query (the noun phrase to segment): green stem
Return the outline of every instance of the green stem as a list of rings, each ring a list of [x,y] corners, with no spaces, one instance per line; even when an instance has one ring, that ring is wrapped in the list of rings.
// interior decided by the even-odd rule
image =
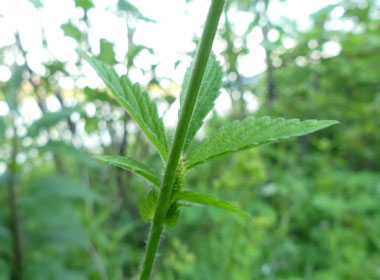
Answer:
[[[17,170],[16,169],[16,159],[18,152],[18,142],[17,137],[15,120],[15,116],[14,112],[11,112],[13,134],[12,145],[11,158],[10,162],[8,166],[8,190],[9,196],[8,200],[9,204],[9,215],[10,229],[12,237],[13,261],[13,266],[11,275],[11,279],[16,280],[22,280],[24,273],[24,256],[22,244],[22,239],[20,225],[20,220],[19,211],[17,203],[17,199],[16,180],[15,178]]]
[[[176,171],[183,148],[190,121],[192,116],[196,101],[199,91],[216,32],[221,14],[222,13],[225,0],[212,0],[196,56],[189,84],[186,90],[186,96],[182,110],[180,114],[172,146],[169,155],[163,179],[162,179],[158,201],[154,217],[144,258],[140,280],[149,280],[157,250],[163,229],[170,200]]]

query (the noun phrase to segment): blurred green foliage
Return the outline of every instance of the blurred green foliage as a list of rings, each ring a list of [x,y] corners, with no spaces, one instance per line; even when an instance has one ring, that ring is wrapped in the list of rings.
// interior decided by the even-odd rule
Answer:
[[[226,122],[250,115],[308,119],[338,119],[342,124],[306,137],[232,155],[197,167],[186,180],[187,187],[200,192],[212,193],[231,202],[253,215],[253,220],[209,208],[197,207],[183,209],[177,226],[167,231],[162,242],[154,279],[288,279],[380,279],[380,132],[380,32],[379,1],[344,0],[312,14],[310,28],[306,29],[287,19],[280,24],[271,23],[267,15],[268,0],[247,1],[241,0],[228,2],[219,38],[226,45],[222,53],[226,78],[224,83],[232,104],[231,109],[223,114],[213,113],[204,129],[208,132],[214,131]],[[156,170],[160,165],[160,159],[130,119],[103,89],[77,88],[70,91],[61,89],[57,78],[70,76],[63,62],[55,59],[45,63],[45,75],[35,73],[24,59],[25,63],[10,65],[12,76],[8,81],[0,82],[0,101],[8,103],[9,112],[0,119],[0,279],[63,279],[67,280],[96,279],[132,279],[137,273],[144,248],[149,225],[139,219],[139,205],[151,188],[144,180],[120,169],[95,162],[90,158],[93,153],[128,155],[142,160]],[[99,43],[100,53],[93,54],[107,63],[129,65],[128,70],[136,68],[134,60],[146,51],[153,53],[151,47],[134,44],[133,36],[136,31],[133,21],[140,20],[155,24],[128,1],[119,0],[117,15],[126,20],[128,35],[128,50],[123,61],[116,60],[113,44],[103,39]],[[263,35],[262,45],[267,55],[267,71],[254,77],[245,77],[239,70],[239,58],[250,52],[246,37],[258,28]],[[87,40],[86,30],[89,26],[87,14],[94,6],[90,0],[74,2],[85,11],[80,24],[69,21],[61,27],[65,35],[77,40],[82,48],[92,52]],[[148,90],[158,90],[157,102],[171,107],[173,93],[161,87],[153,66],[147,73],[152,81]],[[235,11],[243,11],[254,15],[244,35],[237,35],[231,14]],[[32,122],[21,114],[22,101],[31,97],[36,101],[41,117]],[[15,32],[16,44],[0,49],[0,64],[8,51],[26,58],[27,54]],[[347,23],[346,27],[330,28],[330,22],[335,19],[336,7],[344,10],[337,20]],[[52,96],[59,102],[60,111],[49,111],[45,101]],[[247,101],[253,99],[258,101],[258,109],[253,113]],[[338,44],[339,51],[331,56],[327,47]],[[268,33],[275,29],[279,35],[276,40],[269,40]],[[43,2],[34,0],[32,5],[41,10]],[[285,47],[284,41],[293,41],[293,47]],[[94,137],[96,145],[87,145]],[[79,58],[75,64],[81,68]]]

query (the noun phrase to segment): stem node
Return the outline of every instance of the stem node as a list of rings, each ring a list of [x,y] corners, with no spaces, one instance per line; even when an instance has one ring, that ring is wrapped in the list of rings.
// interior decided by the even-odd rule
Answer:
[[[159,196],[154,218],[151,227],[149,238],[144,257],[142,271],[140,276],[140,280],[149,280],[152,270],[157,250],[163,229],[172,193],[174,179],[184,145],[185,140],[190,122],[192,116],[207,63],[215,36],[221,14],[224,6],[225,0],[212,0],[202,35],[197,52],[193,69],[186,93],[184,104],[181,111],[174,138],[161,184]]]

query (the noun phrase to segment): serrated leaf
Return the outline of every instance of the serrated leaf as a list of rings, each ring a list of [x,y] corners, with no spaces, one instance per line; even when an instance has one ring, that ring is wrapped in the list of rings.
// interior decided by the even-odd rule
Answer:
[[[250,214],[238,208],[231,204],[212,195],[207,194],[203,193],[199,193],[190,191],[184,191],[182,192],[178,192],[174,194],[172,200],[174,201],[179,200],[191,202],[200,204],[210,206],[228,211],[240,214],[244,216],[250,216]]]
[[[294,136],[301,136],[327,127],[337,123],[337,121],[327,120],[318,121],[312,120],[301,121],[297,119],[286,120],[282,118],[272,120],[270,117],[262,117],[257,119],[250,117],[240,121],[235,121],[221,128],[212,135],[202,141],[199,145],[188,157],[184,166],[188,169],[200,164],[228,154],[251,148],[267,143],[275,142],[284,139]]]
[[[143,177],[149,181],[154,185],[158,187],[160,186],[160,179],[158,174],[153,170],[144,164],[141,163],[132,158],[120,156],[114,156],[98,155],[93,157],[94,159],[109,163],[109,164],[128,170],[137,174]]]
[[[217,60],[214,54],[211,54],[208,61],[196,103],[192,117],[187,134],[184,146],[184,151],[186,151],[189,145],[193,139],[197,132],[203,124],[204,119],[211,110],[213,109],[215,100],[220,95],[220,89],[222,85],[222,69]],[[182,90],[180,96],[180,104],[182,109],[182,107],[185,99],[186,91],[189,83],[193,65],[187,69],[182,87]]]
[[[163,159],[166,161],[168,156],[169,147],[169,143],[167,138],[162,120],[158,115],[157,108],[154,102],[151,101],[147,92],[141,90],[140,86],[131,82],[125,75],[119,77],[115,70],[113,68],[106,64],[88,56],[85,52],[78,50],[79,55],[87,61],[91,65],[106,84],[110,88],[118,102],[120,103],[137,122],[142,130],[148,138],[155,146]]]
[[[143,201],[140,207],[140,215],[143,221],[149,222],[149,221],[153,220],[157,203],[158,197],[158,192],[154,189],[152,189],[147,195]]]
[[[78,108],[74,107],[69,107],[56,112],[48,112],[44,114],[41,118],[32,123],[28,130],[28,134],[33,137],[37,135],[41,129],[49,128],[50,127],[57,124],[57,123],[70,117],[70,115],[74,112],[78,111]]]

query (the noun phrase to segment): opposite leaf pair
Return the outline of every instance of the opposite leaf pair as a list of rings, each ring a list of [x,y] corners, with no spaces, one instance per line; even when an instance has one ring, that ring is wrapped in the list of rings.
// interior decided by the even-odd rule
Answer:
[[[211,206],[248,216],[249,214],[222,200],[208,194],[199,193],[188,191],[182,191],[185,173],[194,167],[206,162],[225,155],[294,136],[301,136],[321,129],[337,123],[336,121],[321,121],[313,120],[301,121],[297,119],[287,120],[280,118],[273,120],[269,117],[255,118],[251,117],[225,125],[210,136],[204,139],[192,152],[188,153],[188,148],[208,113],[213,109],[215,100],[219,95],[222,82],[222,70],[214,55],[211,55],[208,60],[205,73],[203,78],[193,114],[188,130],[183,151],[184,157],[177,169],[172,196],[165,223],[171,227],[177,223],[179,212],[179,207],[184,206],[183,201]],[[96,71],[110,89],[117,100],[137,122],[141,129],[156,148],[164,161],[168,159],[169,143],[162,120],[158,115],[155,103],[151,101],[147,92],[142,91],[138,84],[133,84],[125,75],[119,77],[113,68],[89,56],[80,50],[79,53]],[[154,188],[150,191],[141,206],[141,215],[144,221],[152,220],[156,206],[161,178],[159,174],[147,166],[133,159],[119,156],[114,157],[108,156],[96,156],[97,159],[133,172],[143,177],[153,184]],[[185,96],[185,91],[190,79],[191,67],[186,72],[180,99],[181,107]]]

